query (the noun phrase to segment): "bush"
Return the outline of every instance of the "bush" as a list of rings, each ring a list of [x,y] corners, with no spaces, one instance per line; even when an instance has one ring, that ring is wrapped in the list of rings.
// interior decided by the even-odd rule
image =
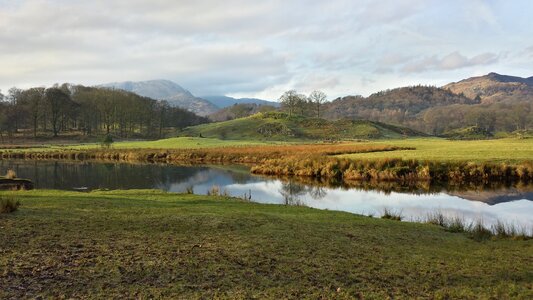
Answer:
[[[1,198],[0,196],[0,213],[11,213],[17,210],[20,205],[20,203],[19,201],[12,198]]]

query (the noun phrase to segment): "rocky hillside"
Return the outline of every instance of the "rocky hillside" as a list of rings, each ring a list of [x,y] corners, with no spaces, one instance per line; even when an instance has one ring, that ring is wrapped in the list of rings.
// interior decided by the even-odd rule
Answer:
[[[193,112],[201,116],[206,116],[218,110],[219,108],[208,101],[207,100],[196,97],[187,90],[172,81],[166,80],[151,80],[147,81],[139,81],[135,82],[131,81],[108,83],[100,86],[104,87],[120,89],[135,93],[142,96],[149,97],[153,99],[168,101],[171,105],[183,108]]]
[[[504,101],[508,102],[519,101],[533,101],[533,77],[525,78],[513,76],[502,75],[495,73],[490,73],[487,75],[470,78],[445,85],[443,88],[457,94],[461,94],[472,99],[478,98],[484,103],[492,103]]]

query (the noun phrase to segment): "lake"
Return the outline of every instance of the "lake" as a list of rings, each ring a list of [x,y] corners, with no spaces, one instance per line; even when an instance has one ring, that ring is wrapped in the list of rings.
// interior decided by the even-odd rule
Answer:
[[[302,179],[295,178],[289,179],[270,178],[250,174],[247,167],[234,165],[224,166],[182,166],[158,164],[143,164],[53,161],[0,160],[0,173],[5,173],[7,169],[14,169],[19,177],[33,180],[36,188],[43,189],[77,190],[84,191],[96,189],[159,189],[171,192],[184,192],[191,187],[196,194],[205,194],[214,186],[235,197],[250,197],[253,202],[279,204],[302,205],[320,209],[336,210],[367,215],[380,216],[386,208],[400,213],[407,220],[418,220],[438,211],[449,217],[457,216],[469,221],[481,220],[488,226],[494,223],[498,220],[533,231],[533,185],[510,185],[458,187],[435,186],[406,188],[389,183],[384,183],[372,185],[367,183],[358,187],[335,186],[312,182],[302,183]]]

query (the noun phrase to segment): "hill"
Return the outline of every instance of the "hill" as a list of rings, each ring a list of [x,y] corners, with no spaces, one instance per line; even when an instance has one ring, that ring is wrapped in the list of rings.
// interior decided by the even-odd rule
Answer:
[[[201,116],[205,116],[218,110],[219,108],[207,100],[196,97],[187,90],[172,81],[166,80],[150,80],[148,81],[139,81],[135,82],[131,81],[110,83],[99,85],[102,87],[115,88],[135,93],[141,96],[148,97],[154,99],[168,101],[170,105],[183,108],[193,112]]]
[[[409,136],[419,136],[423,134],[410,129],[371,121],[343,119],[334,121],[330,121],[323,119],[294,116],[289,117],[286,113],[278,112],[269,112],[265,113],[260,113],[247,117],[216,123],[204,124],[185,128],[180,135],[185,136],[200,136],[209,138],[213,138],[237,140],[241,139],[260,140],[331,140],[371,138],[373,139],[382,138],[399,138]]]
[[[276,107],[268,105],[261,105],[253,103],[243,103],[241,104],[235,104],[231,106],[226,107],[212,114],[208,115],[209,119],[216,122],[232,120],[238,118],[246,117],[260,112],[265,112],[272,111],[276,110]]]
[[[528,101],[533,101],[533,77],[525,78],[513,76],[503,75],[495,73],[490,73],[486,75],[477,77],[473,77],[463,80],[445,85],[443,88],[457,94],[462,94],[472,99],[479,98],[484,104],[488,104],[505,101],[505,102]]]
[[[441,88],[426,86],[419,86],[405,87],[379,92],[366,97],[358,96],[349,96],[337,99],[323,106],[323,117],[332,120],[343,118],[359,118],[409,127],[433,135],[441,135],[446,133],[475,127],[491,136],[499,132],[512,132],[518,130],[527,130],[533,126],[533,77],[525,78],[490,73],[484,76],[474,77],[448,84]]]
[[[345,118],[359,118],[411,127],[420,130],[425,130],[423,122],[423,112],[429,108],[447,106],[461,104],[478,104],[479,100],[470,99],[462,95],[458,95],[448,90],[440,88],[428,86],[412,86],[383,91],[373,94],[368,97],[354,96],[349,96],[337,99],[324,105],[322,111],[324,117],[331,120]]]
[[[248,104],[267,105],[277,107],[279,107],[279,102],[265,100],[253,98],[236,98],[225,96],[203,96],[200,98],[207,100],[216,106],[220,108],[224,108],[232,106],[236,104]]]

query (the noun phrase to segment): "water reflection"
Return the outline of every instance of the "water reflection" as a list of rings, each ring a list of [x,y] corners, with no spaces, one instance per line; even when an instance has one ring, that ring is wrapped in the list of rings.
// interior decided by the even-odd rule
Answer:
[[[400,211],[408,219],[419,219],[437,210],[450,217],[460,216],[470,220],[483,220],[487,225],[500,220],[533,229],[533,186],[524,184],[507,182],[503,183],[486,182],[475,185],[470,184],[449,186],[421,182],[405,184],[399,184],[391,182],[352,182],[341,184],[334,182],[322,182],[301,178],[270,178],[251,175],[246,167],[238,166],[180,166],[149,164],[129,164],[117,163],[20,161],[0,161],[0,173],[4,173],[8,168],[13,168],[19,176],[33,180],[37,188],[46,188],[70,190],[75,188],[100,189],[137,189],[154,188],[174,192],[185,192],[189,187],[193,187],[195,193],[204,194],[213,186],[217,186],[223,191],[235,196],[251,195],[252,201],[292,205],[303,205],[323,209],[338,210],[362,214],[380,215],[385,207]]]

